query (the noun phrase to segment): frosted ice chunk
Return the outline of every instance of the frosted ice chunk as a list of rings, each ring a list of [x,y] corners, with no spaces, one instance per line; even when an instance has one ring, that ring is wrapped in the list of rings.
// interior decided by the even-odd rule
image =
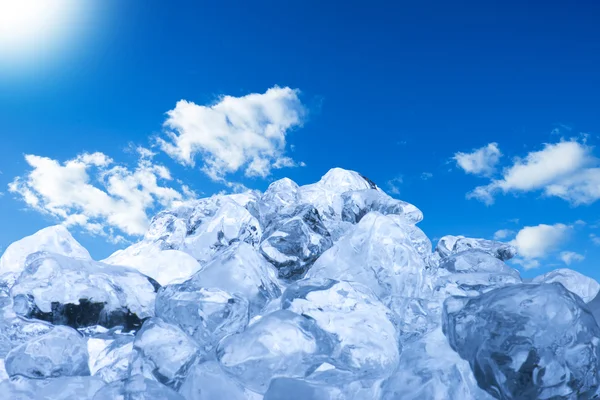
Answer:
[[[266,391],[271,380],[276,377],[288,377],[301,378],[306,376],[327,360],[327,354],[331,354],[332,345],[329,341],[329,336],[319,329],[314,320],[296,314],[288,310],[280,310],[264,316],[249,326],[244,332],[224,338],[217,349],[217,356],[223,370],[236,378],[246,387],[255,392],[262,393]]]
[[[9,376],[6,370],[5,366],[5,362],[3,358],[0,358],[0,382],[4,381],[9,379]]]
[[[68,327],[57,326],[48,333],[23,344],[9,352],[5,360],[5,368],[10,377],[18,375],[38,379],[62,376],[84,376],[89,375],[87,343],[84,337],[76,331]]]
[[[232,295],[219,289],[211,288],[207,289],[200,286],[199,281],[191,280],[179,285],[171,285],[161,288],[158,294],[156,302],[156,315],[169,323],[179,326],[182,330],[195,339],[198,344],[206,353],[210,352],[223,337],[243,331],[248,323],[248,301],[236,295]]]
[[[152,219],[149,227],[142,241],[123,250],[119,250],[109,257],[109,259],[121,252],[130,253],[135,253],[137,248],[150,246],[155,247],[161,250],[178,250],[184,248],[184,242],[188,232],[188,221],[193,210],[193,206],[186,204],[172,210],[164,210],[155,215]]]
[[[270,184],[268,188],[257,203],[258,210],[263,227],[265,227],[278,218],[279,214],[288,209],[293,209],[300,203],[300,197],[299,188],[297,184],[288,178],[284,178]]]
[[[203,363],[195,365],[190,371],[186,379],[179,390],[179,393],[187,400],[216,400],[220,399],[233,400],[262,400],[262,396],[246,389],[238,382],[223,372],[217,361],[208,361]]]
[[[339,193],[343,193],[351,190],[378,189],[375,183],[366,177],[357,172],[336,167],[331,169],[315,184]]]
[[[450,296],[476,296],[502,286],[517,284],[522,282],[520,278],[511,274],[489,273],[453,273],[445,275],[440,275],[435,284],[434,295],[437,300],[442,300]]]
[[[263,400],[344,400],[348,399],[340,389],[334,387],[324,386],[297,379],[283,378],[276,378],[271,383],[268,390],[265,394]]]
[[[0,259],[0,280],[8,281],[9,286],[13,285],[14,281],[25,267],[26,258],[31,254],[40,251],[46,251],[70,257],[91,260],[90,255],[86,249],[74,239],[66,228],[60,224],[42,229],[34,234],[26,237],[9,245]]]
[[[443,301],[450,296],[476,296],[499,287],[507,285],[518,284],[522,282],[518,272],[492,256],[480,250],[469,250],[444,258],[439,267],[430,268],[425,271],[423,276],[421,292],[411,296],[404,296],[402,292],[392,296],[389,306],[395,313],[397,324],[403,343],[411,342],[441,325],[441,321]]]
[[[436,289],[438,292],[443,293],[442,297],[447,297],[451,295],[466,296],[476,296],[497,287],[513,284],[521,283],[520,275],[517,271],[498,259],[492,256],[488,253],[478,249],[473,249],[450,255],[446,258],[442,259],[439,264],[439,276]],[[445,270],[451,274],[444,274]]]
[[[485,252],[497,258],[502,261],[506,261],[512,258],[516,255],[516,248],[509,244],[490,240],[467,238],[463,236],[453,236],[449,235],[441,238],[435,250],[436,253],[439,258],[444,258],[456,253],[472,249],[477,249]]]
[[[159,318],[153,318],[146,321],[141,329],[136,335],[133,346],[135,354],[133,358],[131,370],[132,375],[139,372],[148,378],[152,378],[170,387],[176,389],[180,386],[188,371],[201,355],[200,350],[194,341],[177,326],[168,324]]]
[[[319,256],[332,245],[332,240],[317,211],[312,205],[302,205],[292,210],[288,210],[289,214],[282,215],[278,221],[270,224],[264,234],[260,249],[263,256],[278,269],[279,278],[292,279],[301,277],[310,267]]]
[[[300,187],[300,198],[302,203],[309,203],[315,207],[326,222],[330,220],[341,220],[342,211],[344,203],[341,195],[346,192],[355,190],[376,189],[377,187],[373,182],[356,172],[337,168],[333,168],[326,173],[317,183],[306,185]]]
[[[0,359],[3,359],[10,350],[36,337],[46,334],[52,329],[52,325],[45,322],[20,318],[16,315],[13,309],[12,299],[6,293],[0,293]]]
[[[440,261],[439,267],[454,273],[487,273],[511,275],[520,280],[520,276],[517,270],[510,267],[503,262],[486,252],[479,249],[474,249],[452,254]]]
[[[209,288],[218,288],[228,293],[237,295],[246,299],[249,303],[250,316],[258,314],[267,303],[281,295],[280,289],[275,268],[264,259],[253,247],[246,243],[236,243],[220,253],[200,271],[190,279],[202,287]]]
[[[392,219],[375,212],[371,212],[362,218],[360,222],[346,235],[320,257],[306,274],[306,278],[326,278],[359,282],[368,287],[387,305],[392,294],[399,296],[420,298],[424,296],[422,292],[425,276],[425,263],[413,246],[407,232]]]
[[[421,211],[413,205],[400,200],[394,199],[381,191],[376,189],[365,189],[363,190],[351,191],[341,194],[343,203],[342,220],[357,224],[363,216],[372,211],[376,211],[384,215],[393,214],[400,216],[408,223],[415,224],[423,220],[423,215]]]
[[[91,374],[100,378],[108,383],[128,378],[129,374],[130,360],[133,353],[133,345],[134,337],[130,335],[115,335],[111,338],[88,338],[89,367]]]
[[[492,399],[492,397],[479,388],[467,361],[461,359],[459,355],[452,350],[442,332],[441,328],[437,328],[419,339],[404,346],[399,365],[395,373],[383,382],[381,389],[382,393],[381,400],[427,400],[442,399],[479,400]]]
[[[201,215],[197,220],[194,216],[190,219],[188,227],[188,235],[185,241],[185,249],[197,259],[202,262],[208,261],[216,251],[232,244],[237,241],[245,242],[254,245],[258,244],[262,233],[258,220],[253,216],[243,207],[232,201],[222,203],[214,215],[209,219],[202,218]]]
[[[113,265],[120,265],[133,268],[154,279],[161,285],[166,285],[170,283],[180,283],[192,276],[196,272],[201,269],[201,266],[195,258],[185,252],[177,250],[161,250],[157,247],[144,242],[133,245],[124,250],[115,253],[101,262]]]
[[[565,288],[581,297],[584,302],[588,303],[595,298],[600,290],[600,285],[597,281],[571,269],[563,268],[554,270],[543,275],[538,276],[533,279],[531,283],[545,283],[558,282],[562,284]]]
[[[442,301],[434,298],[427,299],[398,296],[393,296],[390,303],[389,307],[395,314],[394,322],[399,332],[400,338],[400,342],[404,345],[416,340],[441,325]]]
[[[444,306],[444,331],[452,347],[461,357],[469,362],[480,387],[498,398],[554,398],[558,399],[587,398],[596,392],[600,382],[598,376],[600,329],[590,312],[580,298],[567,290],[559,283],[545,284],[523,284],[507,286],[490,291],[478,297],[469,299],[456,297],[447,299]]]
[[[54,324],[67,325],[77,328],[94,325],[109,327],[120,325],[129,330],[139,328],[142,320],[154,315],[155,292],[159,286],[157,282],[133,269],[119,266],[115,266],[87,260],[75,259],[51,253],[39,252],[29,256],[25,270],[11,289],[15,312],[23,316],[48,321]]]
[[[258,245],[262,233],[259,222],[245,207],[254,207],[259,195],[253,191],[229,196],[218,195],[203,199],[185,202],[172,209],[160,212],[152,220],[149,228],[143,240],[123,250],[117,251],[103,262],[111,264],[130,266],[157,280],[161,285],[182,282],[196,272],[217,253],[233,243],[240,241]]]
[[[262,195],[260,191],[252,189],[244,192],[227,194],[222,196],[231,200],[232,200],[239,205],[247,209],[256,208],[256,204],[259,200]]]
[[[395,368],[399,360],[398,334],[390,319],[392,315],[391,311],[381,303],[367,287],[354,282],[337,281],[328,279],[300,280],[288,288],[282,296],[282,308],[313,319],[319,327],[330,335],[330,340],[334,345],[328,362],[333,367],[322,371],[315,371],[310,379],[331,382],[348,382],[364,379],[375,379],[388,376]]]
[[[407,222],[405,217],[400,215],[389,214],[386,216],[396,222],[407,234],[413,247],[418,253],[428,266],[429,260],[432,255],[432,243],[423,231],[413,223]]]
[[[202,264],[210,260],[215,253],[235,242],[240,241],[255,245],[259,243],[262,233],[259,222],[248,210],[227,196],[215,196],[208,198],[187,202],[174,209],[161,212],[153,218],[148,232],[144,238],[144,242],[152,243],[162,250],[171,249],[180,250],[190,254]]]
[[[150,379],[146,379],[140,375],[136,375],[126,380],[117,381],[105,386],[98,391],[93,398],[93,400],[187,400],[170,388]]]
[[[22,377],[17,377],[7,381],[0,382],[0,392],[2,399],[19,400],[92,400],[97,392],[104,386],[104,382],[98,378],[87,376],[77,376],[75,377],[61,377],[45,379],[29,379]]]

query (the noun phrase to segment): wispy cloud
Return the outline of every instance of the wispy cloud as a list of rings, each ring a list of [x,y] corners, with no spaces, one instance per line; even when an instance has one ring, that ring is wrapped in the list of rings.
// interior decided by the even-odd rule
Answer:
[[[571,251],[564,251],[560,253],[560,258],[566,265],[570,265],[574,262],[579,262],[584,260],[585,256],[582,255]]]
[[[403,182],[403,176],[399,176],[392,179],[387,182],[387,186],[390,193],[397,195],[401,194],[400,193],[400,187]]]
[[[512,236],[515,234],[515,231],[508,229],[503,229],[495,232],[494,237],[495,240],[503,240]]]
[[[433,176],[433,174],[428,172],[423,172],[420,177],[421,177],[422,180],[428,180],[432,178]]]

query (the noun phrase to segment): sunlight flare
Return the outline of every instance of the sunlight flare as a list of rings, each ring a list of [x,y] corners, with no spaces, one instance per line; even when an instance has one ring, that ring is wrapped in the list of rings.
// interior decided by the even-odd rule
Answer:
[[[0,0],[0,58],[4,61],[21,61],[25,58],[34,57],[42,54],[57,52],[56,46],[62,46],[69,38],[70,29],[77,20],[79,12],[82,8],[81,3],[71,0]]]

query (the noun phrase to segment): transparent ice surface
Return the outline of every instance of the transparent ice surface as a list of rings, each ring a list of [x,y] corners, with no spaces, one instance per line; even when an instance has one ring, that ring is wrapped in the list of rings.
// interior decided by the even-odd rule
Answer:
[[[141,374],[148,378],[157,380],[167,386],[177,389],[182,383],[191,367],[201,356],[200,349],[191,337],[185,334],[179,327],[169,324],[158,318],[153,318],[146,321],[141,329],[136,335],[133,345],[134,353],[132,357],[130,375]]]
[[[308,375],[327,360],[332,348],[328,335],[323,332],[312,319],[299,315],[288,310],[280,310],[264,316],[249,326],[244,332],[226,337],[220,344],[217,350],[217,356],[223,370],[234,377],[252,391],[262,393],[266,391],[271,380],[276,377],[287,377],[302,378]]]
[[[207,289],[202,287],[197,280],[191,280],[179,285],[169,285],[161,289],[156,300],[156,315],[167,322],[178,326],[186,333],[193,338],[205,353],[209,353],[219,342],[225,336],[243,331],[248,324],[249,316],[248,301],[236,295],[232,295],[219,289],[211,288]]]
[[[131,268],[105,264],[89,260],[76,259],[52,253],[40,252],[28,256],[27,266],[10,291],[14,302],[13,307],[16,313],[22,316],[44,320],[55,324],[66,325],[76,328],[94,325],[101,325],[107,327],[122,325],[131,330],[139,326],[142,320],[154,315],[154,303],[156,292],[159,286],[157,282]]]
[[[567,290],[559,283],[544,284],[519,284],[502,287],[473,298],[455,297],[446,300],[444,308],[444,331],[452,348],[464,359],[469,362],[480,387],[497,398],[542,399],[559,399],[588,398],[596,392],[600,383],[598,373],[600,330],[594,318],[580,298]]]
[[[78,332],[72,328],[61,326],[56,326],[49,333],[33,339],[11,350],[5,358],[5,367],[9,376],[23,376],[28,378],[39,379],[64,376],[83,376],[90,375],[88,364],[89,358],[86,339]]]
[[[187,400],[172,389],[158,382],[145,378],[140,375],[135,375],[130,378],[122,381],[117,381],[105,386],[98,390],[92,400]]]
[[[375,379],[388,376],[396,367],[400,356],[399,351],[398,334],[394,325],[390,320],[393,316],[391,311],[381,303],[377,297],[366,287],[358,283],[323,279],[310,279],[299,281],[289,287],[282,296],[282,308],[310,318],[329,336],[328,342],[333,344],[327,365],[315,371],[311,376],[312,380],[331,382],[350,382],[363,379]]]
[[[251,316],[258,314],[267,303],[281,295],[281,291],[277,276],[276,269],[263,258],[255,248],[246,243],[236,243],[218,254],[200,271],[191,278],[199,287],[220,289],[226,292],[243,298],[248,301]]]

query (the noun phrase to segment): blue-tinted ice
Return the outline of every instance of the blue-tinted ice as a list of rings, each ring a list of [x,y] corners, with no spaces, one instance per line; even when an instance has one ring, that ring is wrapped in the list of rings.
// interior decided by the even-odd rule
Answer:
[[[452,347],[461,357],[469,362],[479,385],[495,397],[505,399],[559,399],[590,398],[598,389],[600,382],[598,367],[600,356],[600,329],[592,315],[580,298],[567,290],[559,283],[545,284],[517,284],[496,289],[474,298],[448,298],[444,308],[444,331]]]
[[[517,255],[512,244],[460,236],[443,236],[433,251],[431,241],[418,225],[424,216],[417,207],[387,195],[373,182],[357,172],[333,168],[316,183],[300,186],[287,178],[273,182],[264,193],[250,191],[182,202],[155,215],[143,239],[97,263],[63,226],[48,227],[9,246],[0,260],[0,400],[391,400],[590,399],[599,394],[600,283],[570,269],[547,270],[532,281],[522,280],[518,271],[504,262]]]

